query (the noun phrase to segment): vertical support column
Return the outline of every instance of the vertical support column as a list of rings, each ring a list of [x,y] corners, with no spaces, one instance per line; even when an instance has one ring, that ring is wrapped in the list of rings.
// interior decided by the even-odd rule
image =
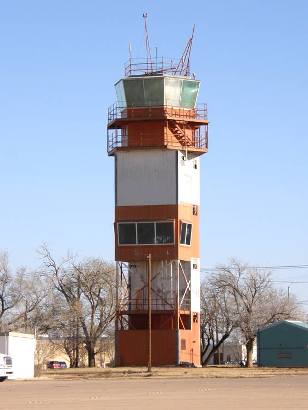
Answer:
[[[148,287],[148,372],[151,372],[152,362],[152,323],[151,319],[152,313],[152,294],[151,290],[152,272],[152,267],[151,254],[149,254],[148,257]]]
[[[180,308],[179,303],[179,284],[179,260],[177,260],[176,263],[176,268],[177,272],[176,273],[177,277],[176,290],[176,361],[178,366],[180,363],[180,328],[179,330],[180,324],[180,316],[179,318],[180,313],[179,308]]]
[[[119,329],[119,262],[116,262],[116,305],[115,324],[115,366],[119,366],[120,365],[119,346],[118,337],[119,337],[118,333]]]

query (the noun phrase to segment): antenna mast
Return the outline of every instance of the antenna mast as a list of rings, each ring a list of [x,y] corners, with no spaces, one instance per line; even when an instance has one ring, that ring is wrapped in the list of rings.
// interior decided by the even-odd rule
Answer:
[[[145,44],[147,59],[147,65],[150,66],[151,72],[152,70],[152,61],[150,45],[148,32],[147,23],[147,19],[148,15],[147,13],[143,13],[144,22],[145,40]]]
[[[188,76],[190,73],[190,58],[193,40],[195,28],[194,24],[191,37],[188,40],[185,48],[177,67],[175,72],[179,74],[180,75]]]
[[[133,59],[132,58],[132,46],[130,41],[128,46],[129,56],[129,60]]]

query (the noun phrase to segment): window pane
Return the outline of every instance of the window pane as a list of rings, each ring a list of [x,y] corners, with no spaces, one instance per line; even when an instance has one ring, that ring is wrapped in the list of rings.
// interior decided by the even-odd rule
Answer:
[[[160,78],[153,78],[145,79],[144,84],[145,106],[160,106],[164,104],[163,100],[164,98],[164,82],[163,77]]]
[[[156,243],[159,244],[170,243],[174,243],[173,226],[173,222],[160,222],[156,223]]]
[[[135,223],[119,223],[118,226],[119,244],[135,244],[136,242],[136,227]]]
[[[190,80],[183,80],[182,94],[181,97],[181,107],[188,108],[193,108],[195,107],[196,99],[198,92],[199,87],[199,83],[198,81]]]
[[[186,245],[190,245],[191,241],[191,234],[192,228],[192,224],[187,224],[186,235]]]
[[[175,78],[165,77],[165,105],[174,106],[180,107],[180,101],[182,85],[183,80]]]
[[[143,80],[141,79],[125,79],[124,81],[123,79],[126,98],[127,107],[134,107],[136,106],[143,107],[145,103],[144,100],[144,93]]]
[[[151,244],[155,243],[154,238],[154,223],[137,223],[137,230],[138,240],[138,244]]]
[[[124,92],[123,80],[120,80],[115,86],[117,98],[117,103],[118,101],[119,106],[124,107],[126,107],[125,93]]]
[[[180,242],[181,244],[185,244],[186,242],[186,230],[187,224],[182,222],[181,225],[181,235]]]

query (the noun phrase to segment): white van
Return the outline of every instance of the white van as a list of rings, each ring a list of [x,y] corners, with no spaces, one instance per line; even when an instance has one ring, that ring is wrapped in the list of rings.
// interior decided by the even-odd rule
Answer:
[[[0,353],[0,382],[2,382],[8,378],[8,376],[13,374],[12,363],[12,359],[10,356],[3,354]]]

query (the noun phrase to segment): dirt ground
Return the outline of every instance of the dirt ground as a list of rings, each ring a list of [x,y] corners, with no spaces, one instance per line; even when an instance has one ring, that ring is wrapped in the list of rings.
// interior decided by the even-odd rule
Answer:
[[[218,378],[212,377],[208,378],[180,377],[176,378],[164,377],[121,378],[77,379],[57,380],[59,379],[24,381],[8,381],[0,384],[0,410],[38,409],[77,410],[85,409],[89,410],[104,409],[142,409],[149,410],[156,409],[160,410],[185,409],[191,410],[202,409],[308,409],[308,375],[301,375],[282,375],[263,377]]]

